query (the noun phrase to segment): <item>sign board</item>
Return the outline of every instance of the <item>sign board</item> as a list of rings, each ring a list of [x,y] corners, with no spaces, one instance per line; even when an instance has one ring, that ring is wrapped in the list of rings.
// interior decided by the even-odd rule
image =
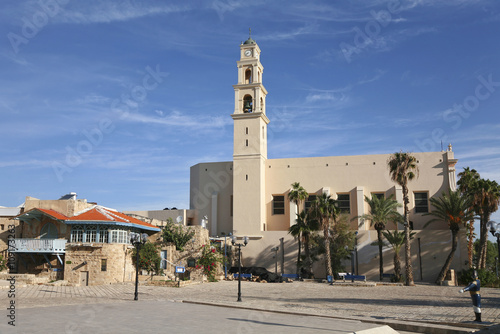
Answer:
[[[185,267],[177,266],[175,268],[175,273],[184,273],[185,271]]]

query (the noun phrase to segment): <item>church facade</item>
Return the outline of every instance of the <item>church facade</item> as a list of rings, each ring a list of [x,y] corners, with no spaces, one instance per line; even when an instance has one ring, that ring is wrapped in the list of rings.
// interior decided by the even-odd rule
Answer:
[[[208,220],[207,227],[212,237],[231,234],[241,238],[248,235],[250,242],[242,251],[244,266],[261,266],[274,271],[275,265],[274,252],[270,249],[281,246],[278,256],[284,256],[284,273],[296,273],[297,243],[287,231],[295,222],[297,207],[287,199],[293,183],[298,181],[311,197],[303,204],[307,207],[316,195],[327,193],[337,200],[342,211],[350,216],[350,229],[357,232],[357,272],[371,279],[378,279],[378,248],[371,243],[376,240],[376,232],[370,222],[355,218],[369,212],[364,196],[393,196],[399,203],[403,202],[402,188],[391,180],[387,163],[391,154],[275,159],[267,159],[267,127],[270,122],[266,114],[266,90],[263,84],[263,67],[260,61],[261,50],[255,41],[250,38],[240,45],[240,58],[237,62],[238,82],[233,86],[235,93],[235,108],[231,116],[234,123],[234,146],[233,161],[201,163],[191,167],[190,176],[190,208],[196,212],[195,222],[206,216]],[[423,215],[431,210],[429,199],[449,190],[454,190],[456,182],[455,169],[456,160],[450,144],[447,151],[414,153],[418,163],[419,177],[409,183],[410,209],[410,219],[413,231],[417,233],[412,241],[412,261],[416,281],[434,281],[451,248],[451,233],[446,223],[434,223],[424,229],[424,225],[432,218]],[[457,271],[467,267],[467,254],[465,234],[462,230],[459,237],[459,245],[451,268]],[[384,272],[393,273],[391,248],[386,247],[384,251]],[[317,277],[325,277],[324,264],[316,263],[315,273]],[[393,225],[387,229],[397,228]]]

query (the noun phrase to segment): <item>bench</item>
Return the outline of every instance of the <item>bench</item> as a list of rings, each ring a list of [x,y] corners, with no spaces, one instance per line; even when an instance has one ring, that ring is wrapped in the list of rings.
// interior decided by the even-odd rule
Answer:
[[[241,274],[241,277],[244,278],[250,279],[252,278],[252,274],[246,274],[245,273]],[[234,279],[238,279],[239,275],[238,273],[234,273],[233,275]]]
[[[298,274],[284,274],[283,273],[282,278],[286,278],[298,280],[300,278]]]
[[[389,278],[391,281],[395,276],[395,274],[388,274],[384,273],[382,274],[383,278]]]
[[[344,282],[347,280],[353,280],[362,281],[366,282],[366,276],[364,275],[354,275],[347,273],[340,273],[337,275],[342,278]]]

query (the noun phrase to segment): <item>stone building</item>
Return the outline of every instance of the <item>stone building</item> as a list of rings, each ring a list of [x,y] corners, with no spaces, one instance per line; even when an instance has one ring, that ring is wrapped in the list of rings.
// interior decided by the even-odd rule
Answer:
[[[19,232],[9,250],[17,256],[17,269],[10,272],[35,274],[40,277],[46,277],[52,280],[63,279],[72,284],[87,285],[105,284],[130,281],[134,279],[135,270],[131,258],[132,247],[129,236],[130,232],[145,233],[151,236],[160,231],[158,227],[126,215],[115,210],[77,199],[76,195],[56,200],[41,200],[30,197],[26,198],[25,211],[16,217],[19,222]]]
[[[288,232],[289,227],[295,223],[297,208],[288,198],[292,183],[299,182],[310,195],[304,204],[307,208],[315,196],[326,193],[338,201],[340,209],[352,219],[350,229],[358,232],[357,243],[357,271],[375,280],[378,276],[378,250],[371,243],[376,240],[376,232],[370,223],[355,218],[369,212],[364,196],[393,196],[401,204],[403,200],[402,188],[391,180],[387,164],[390,154],[273,159],[267,158],[267,127],[270,122],[266,114],[266,99],[267,91],[264,86],[263,67],[260,61],[261,50],[255,41],[250,38],[240,45],[240,58],[237,62],[237,83],[233,86],[235,93],[234,110],[231,116],[234,123],[233,161],[200,163],[191,167],[190,176],[190,209],[196,210],[195,222],[200,222],[203,216],[208,216],[208,228],[212,237],[230,232],[239,237],[247,236],[251,239],[244,251],[245,265],[263,266],[272,271],[275,264],[272,249],[280,244],[283,252],[285,273],[295,273],[297,244]],[[423,215],[431,210],[429,199],[456,188],[455,169],[456,160],[450,144],[448,151],[415,153],[420,173],[418,178],[409,183],[411,226],[416,233],[411,245],[415,281],[434,281],[451,247],[451,234],[447,225],[443,222],[423,227],[430,218]],[[460,231],[458,248],[451,268],[459,270],[467,266],[466,234]],[[392,272],[392,249],[384,247],[385,272]],[[318,263],[315,269],[316,277],[325,276],[324,264]]]

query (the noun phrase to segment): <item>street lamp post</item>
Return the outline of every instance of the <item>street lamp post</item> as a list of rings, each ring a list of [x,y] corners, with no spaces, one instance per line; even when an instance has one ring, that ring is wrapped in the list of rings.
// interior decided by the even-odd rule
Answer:
[[[491,234],[497,238],[498,257],[499,260],[500,258],[500,224],[494,221],[489,221],[486,226],[488,230],[489,229],[491,233]],[[497,275],[498,277],[498,272]]]
[[[238,246],[238,261],[239,265],[238,278],[238,297],[237,302],[241,302],[241,254],[241,246],[245,246],[248,244],[248,240],[249,240],[247,236],[243,237],[244,244],[236,242],[237,238],[233,234],[232,239],[232,245]]]
[[[227,236],[231,237],[232,235],[232,233],[231,232],[226,235],[226,233],[225,232],[221,232],[221,236],[222,234],[224,237],[224,267],[225,279],[227,279],[227,247],[226,242]]]
[[[274,252],[275,264],[275,273],[277,276],[277,261],[278,263],[277,253],[279,250],[279,246],[277,246],[273,248],[272,247],[271,251]]]
[[[139,254],[141,246],[145,244],[147,240],[148,236],[146,233],[141,234],[133,232],[131,232],[130,235],[130,239],[131,243],[135,246],[136,250],[136,276],[135,289],[134,300],[138,300],[138,290],[139,270]]]

